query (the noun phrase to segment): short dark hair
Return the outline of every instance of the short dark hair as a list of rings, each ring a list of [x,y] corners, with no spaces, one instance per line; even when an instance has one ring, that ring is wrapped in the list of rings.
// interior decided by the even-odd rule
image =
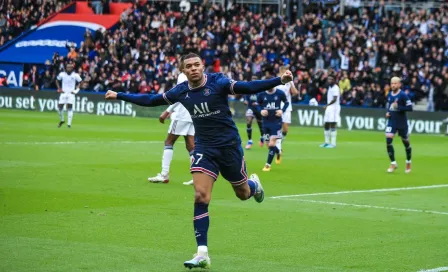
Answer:
[[[182,56],[181,59],[181,66],[183,69],[184,63],[184,61],[188,59],[195,58],[199,58],[201,57],[197,54],[195,53],[189,53],[187,54]]]

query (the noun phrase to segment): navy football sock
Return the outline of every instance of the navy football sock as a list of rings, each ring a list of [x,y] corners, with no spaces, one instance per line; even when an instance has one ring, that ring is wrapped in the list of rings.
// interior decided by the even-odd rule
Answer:
[[[412,149],[410,143],[408,139],[404,140],[402,140],[403,143],[405,147],[406,153],[406,157],[408,161],[410,161],[412,156]]]
[[[247,124],[247,129],[246,129],[248,137],[248,140],[251,141],[252,139],[252,129],[250,124]]]
[[[247,182],[249,186],[250,190],[250,196],[253,196],[255,194],[257,186],[255,182],[249,179]]]
[[[202,203],[195,203],[194,206],[194,221],[193,221],[195,233],[197,244],[199,246],[207,246],[207,237],[209,225],[209,223],[208,204]]]
[[[269,147],[269,151],[268,155],[267,164],[271,165],[272,162],[275,154],[278,153],[278,148],[275,146],[271,147]]]
[[[387,151],[390,159],[392,163],[393,162],[395,161],[394,151],[394,148],[392,142],[393,141],[392,138],[386,138],[387,146]]]
[[[263,133],[262,121],[257,121],[257,122],[259,129],[261,137],[262,137]]]

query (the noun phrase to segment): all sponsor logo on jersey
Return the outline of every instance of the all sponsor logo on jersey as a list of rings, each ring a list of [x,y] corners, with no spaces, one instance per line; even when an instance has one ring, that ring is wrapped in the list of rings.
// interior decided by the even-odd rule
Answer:
[[[199,114],[209,113],[210,111],[208,107],[208,103],[206,102],[204,102],[199,104],[194,104],[194,115]]]
[[[201,118],[206,117],[220,113],[220,110],[212,111],[210,111],[209,107],[207,102],[201,102],[203,103],[195,104],[194,103],[193,110],[193,115],[190,117],[195,118]]]
[[[265,107],[267,109],[276,109],[276,107],[275,102],[269,102],[271,103],[267,103]]]

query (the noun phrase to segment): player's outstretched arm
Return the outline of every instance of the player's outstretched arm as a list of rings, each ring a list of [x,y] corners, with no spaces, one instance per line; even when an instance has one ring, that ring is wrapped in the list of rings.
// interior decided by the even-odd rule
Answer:
[[[402,105],[398,104],[398,108],[397,106],[398,111],[413,111],[413,106],[411,100],[406,96],[404,100],[405,100],[403,104],[405,105]]]
[[[247,82],[240,81],[236,82],[230,87],[235,94],[253,94],[265,91],[273,88],[279,85],[288,83],[288,82],[292,81],[293,77],[291,71],[286,71],[282,76],[265,80],[259,80]]]
[[[168,105],[168,102],[165,97],[165,94],[158,94],[154,95],[148,94],[135,94],[119,93],[112,91],[109,90],[105,95],[105,99],[110,100],[114,100],[116,99],[121,100],[142,106],[149,107],[151,107],[163,105]]]

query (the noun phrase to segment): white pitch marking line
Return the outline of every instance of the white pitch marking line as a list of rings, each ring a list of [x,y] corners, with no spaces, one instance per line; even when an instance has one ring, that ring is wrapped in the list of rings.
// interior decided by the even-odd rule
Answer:
[[[0,142],[0,146],[1,144],[12,145],[61,145],[82,144],[158,144],[163,142],[161,141],[106,141],[102,142],[98,141],[66,141],[44,142],[40,142],[36,141],[38,142]]]
[[[345,206],[349,206],[363,208],[367,208],[380,209],[389,210],[402,211],[409,212],[428,213],[433,214],[448,215],[448,212],[444,212],[428,210],[411,209],[405,208],[398,208],[381,206],[369,205],[358,204],[346,203],[339,202],[323,201],[304,199],[294,199],[291,201],[296,201],[312,203],[325,204],[330,205]]]
[[[344,191],[334,192],[327,192],[317,193],[301,194],[289,195],[275,196],[269,197],[272,199],[290,198],[297,197],[315,196],[330,195],[352,194],[357,193],[365,193],[386,192],[398,191],[417,190],[428,189],[441,188],[448,187],[448,184],[441,184],[437,185],[420,186],[412,187],[390,188],[363,190]]]
[[[444,267],[440,267],[432,269],[424,270],[420,270],[417,272],[437,272],[448,271],[448,266]]]

